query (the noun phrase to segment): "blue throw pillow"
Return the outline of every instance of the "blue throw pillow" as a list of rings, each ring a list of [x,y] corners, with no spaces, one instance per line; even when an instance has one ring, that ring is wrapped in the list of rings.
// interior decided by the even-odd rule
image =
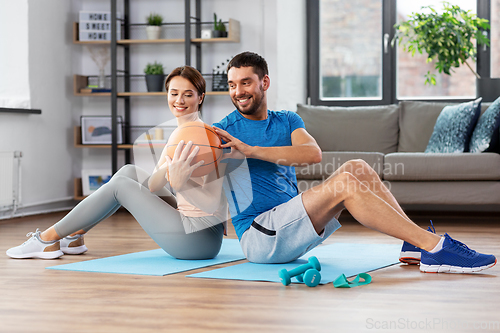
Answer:
[[[477,100],[452,106],[446,106],[441,112],[437,120],[432,134],[425,152],[428,153],[451,153],[468,152],[470,139],[474,128],[479,118],[481,108],[480,108],[482,97]]]
[[[500,153],[499,135],[500,119],[500,97],[496,99],[480,117],[471,137],[470,148],[470,152],[474,153],[489,152],[495,152]]]

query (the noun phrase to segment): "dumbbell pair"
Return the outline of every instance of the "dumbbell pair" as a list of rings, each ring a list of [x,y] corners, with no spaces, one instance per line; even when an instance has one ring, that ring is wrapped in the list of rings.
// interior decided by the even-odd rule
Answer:
[[[283,269],[279,271],[279,276],[282,283],[287,287],[291,282],[291,278],[295,276],[299,282],[304,282],[307,286],[311,287],[315,287],[319,284],[321,279],[321,274],[318,272],[321,271],[321,266],[317,258],[313,256],[308,259],[308,263],[297,267],[289,271]]]

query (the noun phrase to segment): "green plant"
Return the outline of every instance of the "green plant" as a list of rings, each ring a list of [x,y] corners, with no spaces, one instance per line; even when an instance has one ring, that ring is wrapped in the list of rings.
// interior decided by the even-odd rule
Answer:
[[[145,68],[143,72],[147,75],[163,75],[164,73],[163,65],[161,63],[157,63],[155,60],[154,64],[148,63]]]
[[[391,45],[399,38],[398,45],[403,45],[403,49],[414,56],[417,50],[421,55],[424,50],[428,54],[427,63],[435,61],[435,68],[440,73],[451,75],[451,71],[464,63],[477,78],[481,78],[466,60],[476,61],[477,51],[474,41],[479,45],[489,45],[489,40],[480,29],[489,29],[488,20],[479,18],[474,14],[448,2],[443,2],[444,11],[440,14],[431,6],[423,6],[422,9],[429,8],[431,13],[413,13],[409,16],[409,20],[395,25],[396,33]],[[425,84],[436,84],[435,75],[427,71]]]
[[[163,17],[160,15],[155,13],[151,13],[150,15],[146,17],[146,19],[148,23],[148,25],[153,26],[161,26],[161,25],[163,21]]]
[[[217,20],[217,16],[215,12],[214,15],[214,31],[221,31],[225,32],[226,30],[226,28],[221,19],[218,22]]]

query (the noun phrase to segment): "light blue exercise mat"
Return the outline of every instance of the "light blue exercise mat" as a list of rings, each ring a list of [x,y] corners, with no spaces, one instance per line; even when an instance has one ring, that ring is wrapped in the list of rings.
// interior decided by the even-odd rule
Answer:
[[[347,243],[337,243],[332,245],[319,246],[297,260],[293,262],[285,264],[266,264],[244,263],[200,273],[188,275],[188,277],[221,279],[242,280],[280,282],[278,271],[284,268],[290,270],[300,265],[307,263],[307,257],[316,256],[321,265],[321,280],[320,284],[325,284],[333,282],[337,277],[343,274],[347,277],[351,277],[360,273],[364,273],[399,263],[399,256],[402,245],[394,244],[369,244]],[[292,283],[299,283],[296,278],[292,278]]]
[[[204,260],[179,260],[169,255],[161,249],[133,253],[111,257],[49,267],[46,268],[49,269],[90,272],[107,273],[147,275],[162,276],[230,262],[245,259],[244,255],[237,239],[224,239],[222,245],[220,253],[214,259]]]

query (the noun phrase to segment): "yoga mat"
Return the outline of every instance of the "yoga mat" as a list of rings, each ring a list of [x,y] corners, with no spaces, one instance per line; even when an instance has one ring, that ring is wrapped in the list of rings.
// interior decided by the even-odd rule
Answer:
[[[146,275],[161,276],[210,266],[245,259],[244,255],[237,239],[224,239],[222,245],[220,253],[214,259],[204,260],[179,260],[169,255],[161,249],[153,250],[122,255],[55,266],[47,267],[47,269],[77,271],[107,273]]]
[[[280,282],[278,271],[284,268],[290,270],[302,264],[307,263],[307,258],[313,256],[317,257],[321,265],[321,280],[320,284],[332,283],[339,275],[343,274],[347,277],[351,277],[360,273],[364,273],[399,263],[399,254],[401,249],[401,245],[393,244],[371,244],[337,243],[335,244],[320,246],[312,250],[293,262],[284,264],[266,264],[244,263],[200,273],[188,275],[187,277],[241,280]],[[294,278],[292,278],[292,283],[300,283]]]

